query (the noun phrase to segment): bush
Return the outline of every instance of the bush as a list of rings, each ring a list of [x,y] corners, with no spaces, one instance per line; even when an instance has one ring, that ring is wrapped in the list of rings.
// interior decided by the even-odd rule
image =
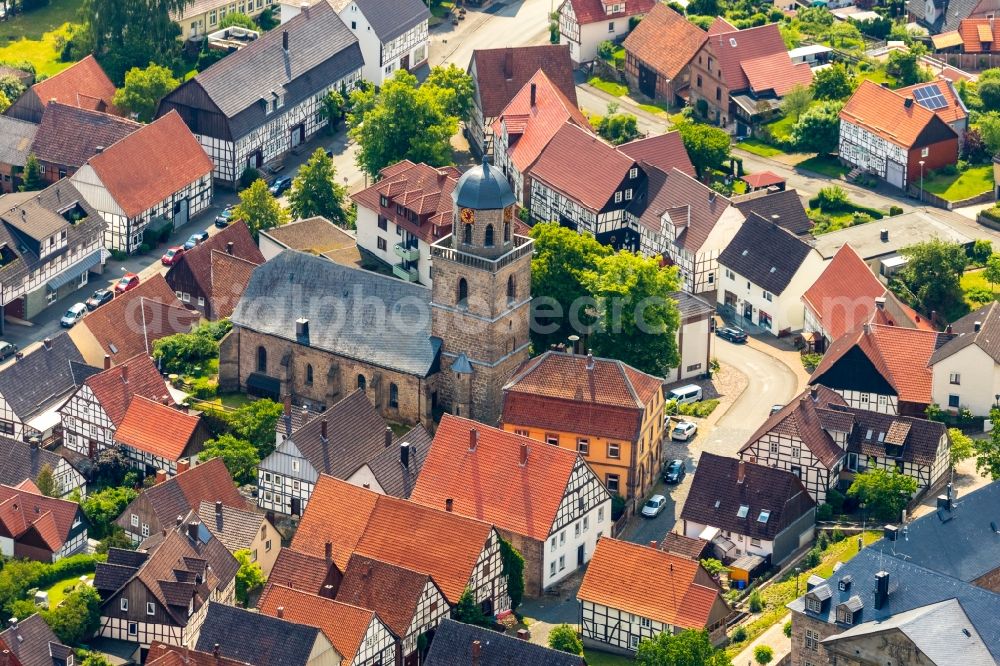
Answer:
[[[751,613],[759,613],[763,611],[764,607],[764,603],[759,590],[755,588],[751,593],[749,597],[748,605]]]
[[[889,216],[895,216],[900,215],[904,212],[902,208],[893,204],[889,209]]]
[[[613,61],[613,58],[616,47],[615,43],[609,40],[605,40],[600,42],[597,48],[597,54],[600,59],[610,62]]]
[[[842,493],[835,489],[828,490],[826,501],[831,508],[832,512],[837,514],[842,513],[845,500],[845,497]]]
[[[788,620],[783,626],[783,632],[785,636],[790,638],[792,633],[792,621]]]
[[[229,52],[217,49],[202,48],[198,55],[198,56],[195,66],[198,72],[202,72],[226,56]]]
[[[806,353],[801,355],[800,359],[806,371],[812,373],[822,360],[822,354],[816,353]]]
[[[248,187],[257,180],[262,179],[262,175],[260,171],[248,165],[241,174],[239,181],[241,188],[246,188]]]
[[[990,303],[995,299],[995,294],[989,288],[979,287],[972,287],[966,290],[965,294],[968,300],[978,304],[983,304]]]
[[[754,650],[754,659],[756,663],[765,666],[773,660],[773,650],[770,646],[764,645],[758,645]]]
[[[829,538],[825,531],[821,531],[818,536],[816,545],[821,551],[825,551],[829,545]]]
[[[140,254],[145,254],[149,253],[151,249],[151,245],[146,242],[140,243],[139,250],[138,250]]]
[[[191,381],[191,395],[197,399],[201,400],[205,400],[213,398],[217,395],[218,389],[218,380],[208,377],[201,377]]]
[[[813,568],[819,565],[821,561],[821,551],[814,547],[804,556],[801,562],[801,567],[808,569]]]
[[[735,629],[731,635],[731,639],[733,643],[741,643],[747,640],[747,632],[746,627],[740,626]]]
[[[626,500],[621,495],[617,494],[612,495],[611,502],[611,517],[613,521],[617,521],[624,513],[626,505]]]
[[[817,195],[808,201],[811,208],[818,208],[827,212],[848,209],[850,205],[847,193],[844,189],[838,186],[837,185],[821,188]]]
[[[969,255],[972,262],[979,266],[984,266],[991,255],[993,251],[991,241],[984,239],[977,239],[970,250]]]
[[[583,655],[583,645],[581,640],[577,633],[576,629],[568,624],[561,624],[552,628],[549,634],[548,641],[549,648],[575,655]]]
[[[832,519],[833,515],[833,511],[829,504],[823,504],[817,508],[816,516],[817,520],[824,521],[828,521]]]
[[[845,534],[839,528],[835,528],[831,534],[831,539],[833,543],[838,543],[844,540]]]

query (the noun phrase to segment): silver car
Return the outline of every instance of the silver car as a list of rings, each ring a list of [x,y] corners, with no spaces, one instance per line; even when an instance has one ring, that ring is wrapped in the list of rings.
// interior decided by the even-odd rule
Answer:
[[[61,326],[65,328],[70,328],[76,324],[86,314],[87,310],[86,303],[78,302],[71,306],[63,316],[60,321]]]
[[[664,510],[666,502],[666,498],[662,495],[657,494],[652,496],[643,506],[641,512],[641,516],[649,518],[653,518],[659,515]]]

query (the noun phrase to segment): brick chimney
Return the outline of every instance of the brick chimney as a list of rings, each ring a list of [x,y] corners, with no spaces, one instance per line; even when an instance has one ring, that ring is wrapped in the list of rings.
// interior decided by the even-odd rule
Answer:
[[[528,460],[528,447],[526,442],[521,442],[520,449],[520,464],[522,467],[526,465]]]
[[[651,540],[649,543],[649,547],[656,549],[658,548],[658,542],[655,540]]]
[[[155,481],[154,485],[158,485],[163,482],[167,480],[167,472],[161,469],[157,469],[155,476]]]
[[[282,606],[278,606],[276,610],[276,614],[277,618],[282,619],[284,616],[284,607]]]
[[[453,511],[453,499],[451,498],[446,498],[445,503],[445,509],[448,513]]]
[[[105,370],[110,369],[111,365],[111,359],[110,355],[106,354],[105,353],[103,362],[103,366]]]
[[[469,431],[469,451],[472,452],[476,451],[477,446],[478,442],[478,430],[475,428],[471,428]]]
[[[739,459],[738,463],[737,478],[737,482],[740,484],[744,483],[745,479],[745,461]]]
[[[478,640],[474,640],[471,647],[472,661],[472,666],[479,666],[480,662],[481,652],[481,642]]]
[[[177,473],[179,474],[186,471],[190,469],[190,458],[183,458],[177,461]]]
[[[391,447],[393,440],[393,433],[391,428],[387,426],[384,433],[384,440],[385,448]]]

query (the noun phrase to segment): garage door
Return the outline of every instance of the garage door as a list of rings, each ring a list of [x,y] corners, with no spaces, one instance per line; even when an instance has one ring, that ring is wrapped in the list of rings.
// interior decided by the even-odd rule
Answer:
[[[886,177],[887,182],[892,185],[899,188],[903,188],[904,173],[904,169],[903,165],[887,160]]]

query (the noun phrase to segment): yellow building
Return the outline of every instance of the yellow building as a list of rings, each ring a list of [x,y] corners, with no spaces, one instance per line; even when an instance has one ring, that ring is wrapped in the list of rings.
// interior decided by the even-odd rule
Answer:
[[[522,365],[504,388],[502,426],[505,430],[579,452],[611,492],[628,499],[642,498],[654,485],[661,468],[664,396],[662,379],[639,371],[620,361],[549,350]]]
[[[236,13],[242,13],[252,18],[274,5],[274,0],[194,0],[185,6],[181,12],[172,12],[171,16],[181,29],[181,38],[186,39],[200,37],[220,29],[220,22],[227,14]]]

